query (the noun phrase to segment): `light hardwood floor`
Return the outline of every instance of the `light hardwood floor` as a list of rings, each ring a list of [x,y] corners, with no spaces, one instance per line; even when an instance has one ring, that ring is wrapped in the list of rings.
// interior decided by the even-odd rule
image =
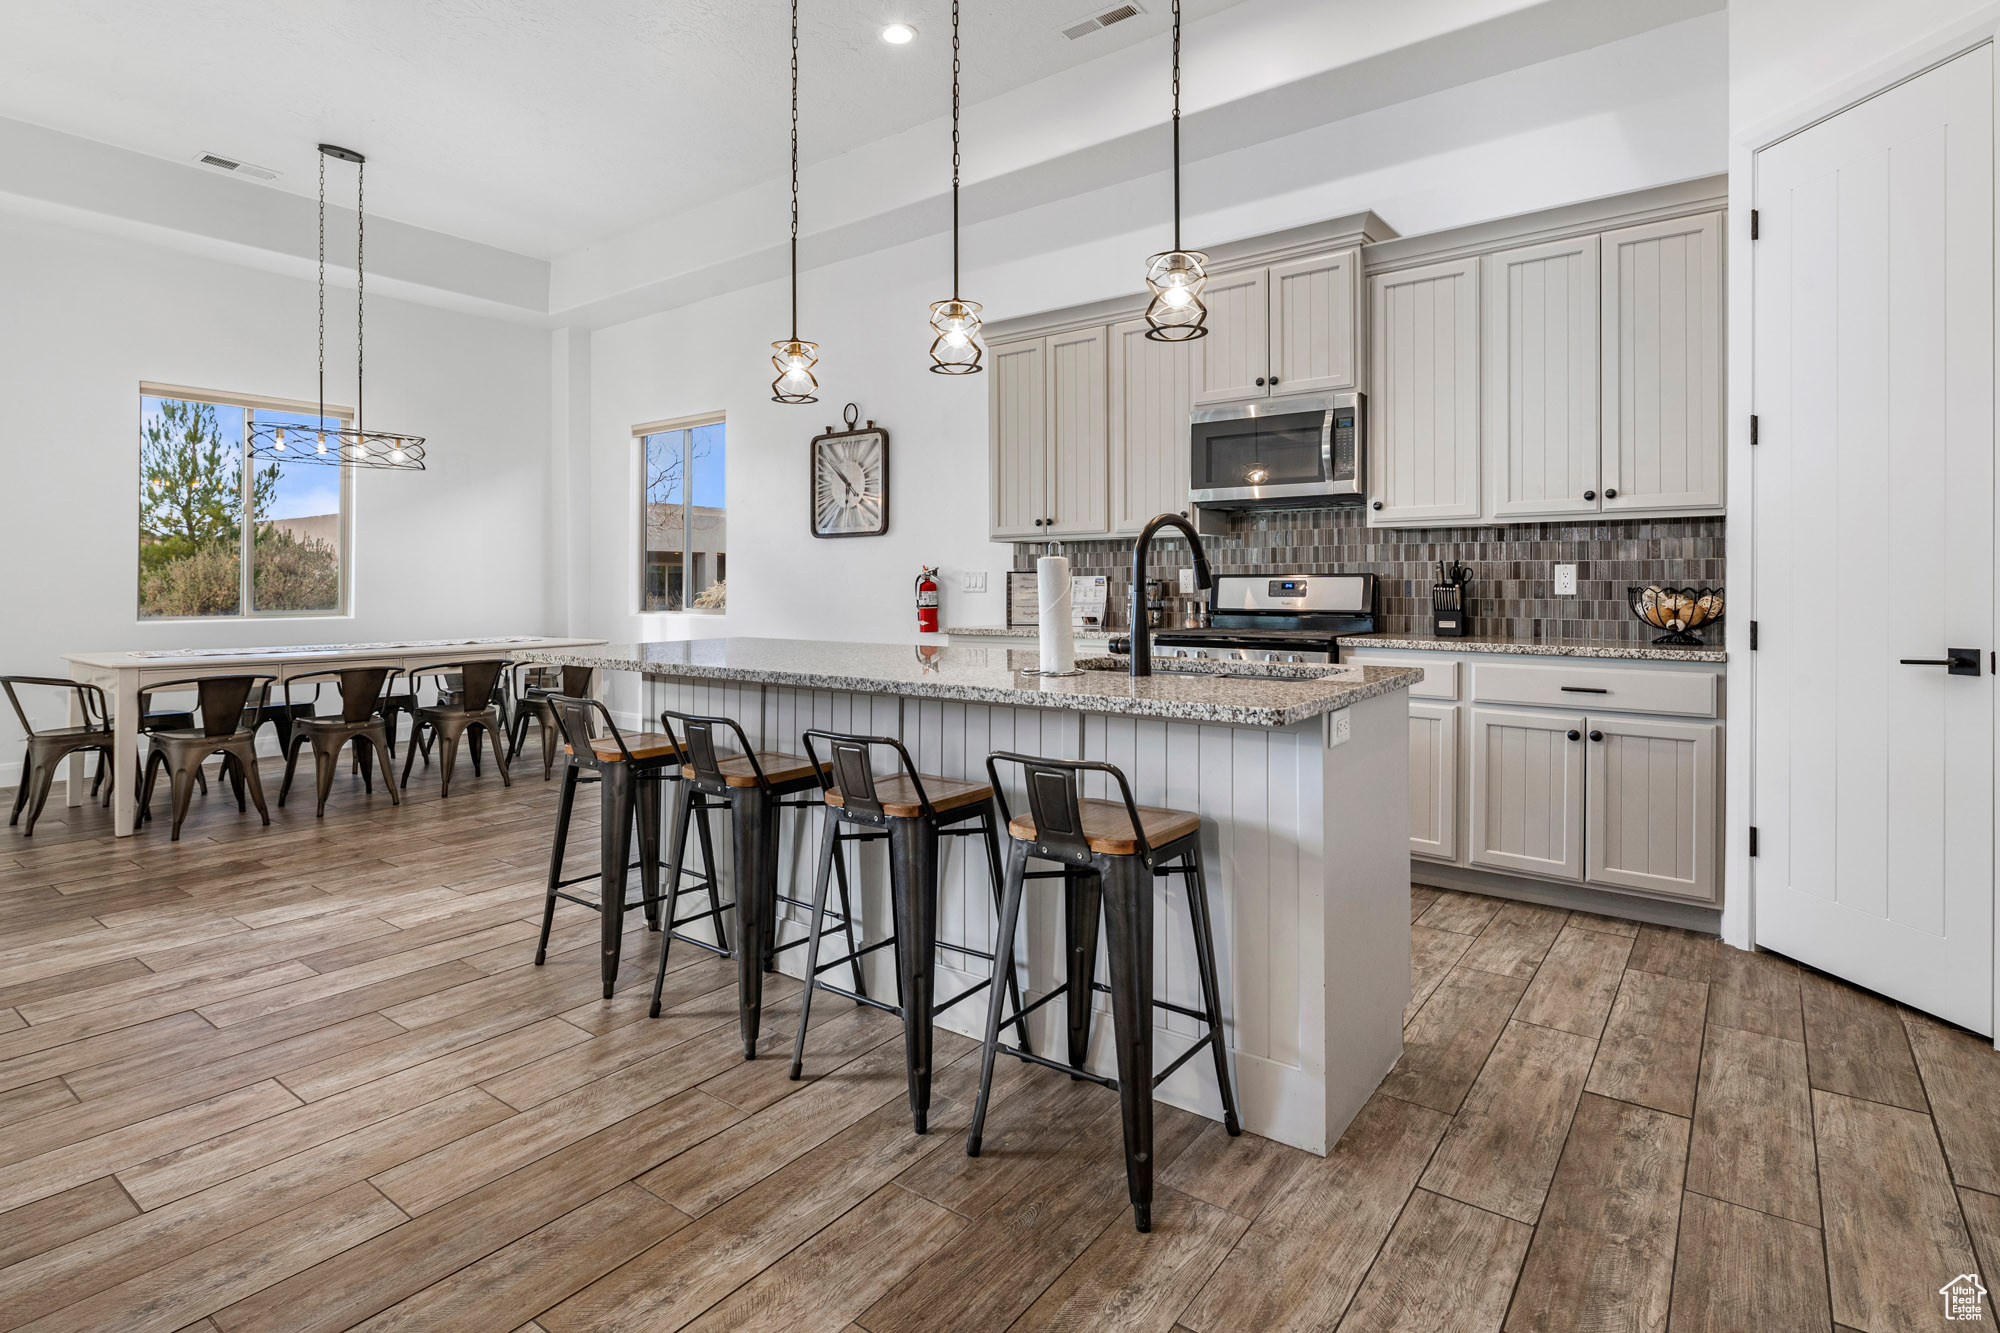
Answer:
[[[1412,890],[1414,982],[1404,1058],[1331,1156],[1321,1160],[1161,1106],[1154,1233],[1130,1229],[1112,1093],[1004,1061],[982,1158],[964,1157],[972,1043],[941,1033],[931,1135],[909,1133],[896,1021],[837,1001],[818,1006],[807,1080],[787,1082],[785,1059],[740,1060],[730,965],[691,948],[677,951],[662,1020],[644,1017],[654,944],[635,921],[617,997],[598,1000],[595,917],[565,907],[547,968],[530,967],[555,790],[525,757],[514,789],[466,773],[448,803],[422,771],[400,811],[343,776],[322,822],[297,802],[265,829],[210,786],[176,846],[157,827],[116,842],[103,811],[52,804],[34,838],[0,841],[0,1330],[210,1330],[921,1330],[1630,1330],[1888,1332],[1942,1326],[1939,1286],[1963,1271],[2000,1276],[2000,1060],[1985,1042],[1768,955],[1745,955],[1694,935],[1475,896]],[[777,980],[766,1027],[788,1034],[798,986]],[[580,870],[596,845],[586,813],[572,838]]]

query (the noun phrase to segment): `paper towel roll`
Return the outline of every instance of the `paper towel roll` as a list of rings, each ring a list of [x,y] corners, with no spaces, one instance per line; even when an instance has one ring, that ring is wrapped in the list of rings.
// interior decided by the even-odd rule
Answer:
[[[1074,670],[1074,647],[1070,563],[1064,556],[1045,556],[1038,559],[1037,576],[1039,622],[1040,668],[1043,673],[1066,673]]]

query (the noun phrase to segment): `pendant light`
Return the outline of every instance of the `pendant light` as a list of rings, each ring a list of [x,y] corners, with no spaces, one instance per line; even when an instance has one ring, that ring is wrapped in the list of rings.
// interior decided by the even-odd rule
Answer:
[[[1146,310],[1147,338],[1156,341],[1188,341],[1206,336],[1206,310],[1200,298],[1208,277],[1206,253],[1183,250],[1181,243],[1180,136],[1180,78],[1181,0],[1174,0],[1172,8],[1172,111],[1174,231],[1173,250],[1150,256],[1145,279],[1153,297]]]
[[[363,385],[365,334],[365,239],[364,190],[365,157],[357,152],[329,144],[319,144],[319,188],[318,304],[319,316],[319,412],[316,426],[289,425],[270,421],[253,421],[250,430],[251,457],[275,462],[425,471],[425,438],[401,432],[370,431],[365,428]],[[325,406],[326,279],[325,274],[326,162],[329,157],[353,163],[357,166],[357,345],[356,414],[353,426],[330,425]]]
[[[791,229],[790,243],[792,332],[789,339],[773,343],[772,365],[779,372],[772,384],[774,401],[787,404],[807,404],[816,402],[817,381],[812,372],[817,356],[817,344],[799,339],[797,335],[798,247],[798,2],[791,0]]]
[[[951,299],[932,303],[930,323],[936,335],[930,349],[931,372],[956,376],[981,372],[982,349],[979,342],[981,305],[959,298],[960,81],[959,1],[953,0],[952,17],[952,230],[953,283]]]

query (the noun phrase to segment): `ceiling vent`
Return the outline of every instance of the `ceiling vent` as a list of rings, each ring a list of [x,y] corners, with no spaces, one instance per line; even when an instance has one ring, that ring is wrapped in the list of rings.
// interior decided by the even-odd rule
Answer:
[[[1071,40],[1075,40],[1145,12],[1141,6],[1131,3],[1124,3],[1080,20],[1061,29],[1062,35]]]
[[[211,153],[203,153],[195,159],[198,163],[224,171],[266,181],[277,179],[278,172]]]

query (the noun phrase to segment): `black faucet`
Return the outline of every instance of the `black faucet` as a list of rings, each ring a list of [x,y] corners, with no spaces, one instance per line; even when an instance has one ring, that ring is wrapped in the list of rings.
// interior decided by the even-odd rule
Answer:
[[[1147,553],[1155,533],[1166,527],[1177,527],[1184,533],[1191,547],[1197,586],[1204,591],[1210,587],[1212,580],[1204,549],[1194,526],[1181,514],[1168,512],[1157,515],[1146,524],[1134,544],[1131,604],[1131,661],[1130,674],[1134,677],[1149,676],[1152,672],[1151,640],[1146,605]]]

